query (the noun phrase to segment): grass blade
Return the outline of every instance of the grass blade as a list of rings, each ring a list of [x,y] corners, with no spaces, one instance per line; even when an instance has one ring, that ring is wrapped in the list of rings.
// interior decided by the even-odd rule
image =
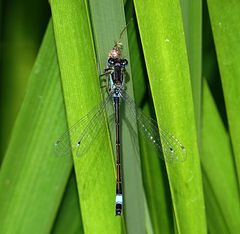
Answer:
[[[72,172],[62,201],[56,220],[51,232],[53,234],[62,234],[66,233],[70,234],[79,233],[77,234],[84,233],[83,230],[81,219],[81,214],[79,204],[79,200],[76,181],[75,174],[76,173]]]
[[[122,149],[123,172],[124,180],[123,184],[124,186],[124,215],[128,233],[145,233],[144,218],[144,193],[142,183],[141,173],[139,165],[138,154],[132,143],[132,136],[128,126],[122,121],[122,137],[121,141]],[[100,65],[101,71],[103,71],[106,65],[107,55],[114,45],[114,43],[119,37],[120,33],[126,25],[124,11],[124,6],[121,0],[116,1],[108,0],[104,0],[102,1],[90,1],[90,5],[96,48]],[[129,56],[127,38],[127,30],[123,36],[123,56],[128,59],[129,63],[127,70],[129,81],[127,81],[127,93],[133,96],[131,69],[131,64]],[[115,148],[115,130],[114,127],[112,133],[114,150]],[[107,25],[109,21],[112,25]],[[130,123],[133,125],[137,123]],[[136,148],[139,145],[135,145]]]
[[[150,233],[152,228],[153,233],[173,233],[172,222],[172,208],[171,199],[169,195],[169,189],[165,166],[163,161],[159,162],[159,158],[157,156],[155,150],[154,152],[151,146],[145,140],[141,133],[139,136],[141,151],[141,161],[144,187],[146,196],[147,209],[149,210],[149,219],[146,219],[146,227],[148,227],[148,232]],[[139,106],[142,106],[148,100],[149,88],[147,81],[147,76],[145,64],[138,32],[137,23],[135,17],[128,27],[128,36],[131,61],[132,77],[133,82],[135,99]],[[125,7],[127,16],[131,20],[134,14],[133,3],[129,1]],[[144,110],[147,115],[150,115],[150,104],[144,105]]]
[[[51,7],[53,16],[54,28],[61,74],[65,101],[68,121],[68,126],[72,125],[83,116],[85,116],[95,105],[101,101],[98,76],[94,50],[86,2],[81,0],[68,1],[60,0],[62,1],[51,0]],[[115,176],[113,166],[110,142],[106,129],[104,139],[104,144],[101,143],[101,139],[97,139],[93,142],[100,143],[102,147],[92,146],[86,154],[82,157],[74,157],[74,163],[77,179],[78,190],[80,195],[80,200],[83,226],[86,233],[106,233],[106,226],[109,233],[119,233],[121,229],[121,220],[114,216],[115,202]]]
[[[195,117],[198,135],[199,140],[200,138],[201,116],[201,109],[202,77],[202,1],[200,0],[190,1],[192,0],[181,0],[182,11],[184,27],[185,36],[188,55],[188,59],[190,71],[191,83],[192,87],[193,99],[195,111]]]
[[[163,161],[159,162],[160,159],[157,157],[156,152],[152,150],[152,146],[147,143],[142,135],[140,135],[141,148],[142,158],[141,156],[142,161],[143,175],[143,182],[145,186],[146,195],[150,214],[151,219],[154,231],[154,233],[173,233],[173,223],[172,204],[168,181],[166,173],[166,169]],[[144,110],[146,114],[150,115],[150,110],[149,105],[145,105]]]
[[[180,8],[178,1],[156,1],[152,2],[134,1],[141,39],[154,102],[156,113],[160,126],[165,126],[186,146],[188,157],[187,161],[181,164],[175,164],[171,165],[167,164],[167,168],[169,179],[176,221],[176,226],[179,233],[206,233],[206,223],[205,218],[202,185],[196,133],[190,81],[187,59]],[[157,21],[159,26],[155,27]]]
[[[238,177],[238,181],[240,184],[240,134],[239,136],[240,128],[240,123],[239,119],[240,113],[240,109],[238,108],[240,101],[240,78],[239,80],[240,74],[239,60],[240,52],[239,42],[240,36],[239,27],[240,17],[239,13],[240,9],[240,2],[236,0],[230,2],[223,0],[219,1],[207,0],[211,24],[213,32],[214,39],[217,55],[218,62],[220,70],[221,78],[225,101],[231,138],[236,166]]]
[[[10,138],[12,129],[22,103],[25,93],[28,79],[34,63],[49,17],[48,15],[42,13],[46,8],[48,2],[36,1],[34,2],[27,0],[23,7],[22,2],[23,1],[13,0],[10,5],[8,1],[1,1],[0,8],[0,78],[0,96],[1,94],[0,103],[1,107],[0,126],[1,129],[0,134],[0,162],[6,151]],[[34,20],[29,21],[29,18],[33,18],[33,12],[35,12],[38,8],[38,14],[34,14]]]
[[[237,233],[240,228],[240,207],[235,204],[239,204],[238,182],[237,181],[233,158],[232,157],[231,147],[228,134],[225,129],[210,92],[206,82],[204,82],[203,91],[203,111],[202,142],[203,146],[202,151],[203,181],[205,195],[207,219],[209,231],[212,233]]]
[[[20,111],[12,134],[10,143],[2,165],[0,177],[0,224],[2,233],[49,233],[52,227],[59,204],[66,185],[68,176],[72,167],[72,162],[70,158],[63,159],[54,156],[53,147],[53,143],[61,131],[66,130],[66,122],[59,76],[59,71],[57,61],[55,44],[53,34],[52,24],[50,23],[40,51],[31,75],[29,81],[27,92],[22,107]]]
[[[132,80],[133,84],[134,92],[135,103],[136,102],[138,106],[140,106],[145,96],[148,87],[147,80],[147,74],[145,65],[144,60],[139,34],[136,20],[133,3],[132,1],[127,1],[127,3],[125,7],[125,11],[126,17],[128,24],[127,30],[128,36],[129,49],[131,62]]]

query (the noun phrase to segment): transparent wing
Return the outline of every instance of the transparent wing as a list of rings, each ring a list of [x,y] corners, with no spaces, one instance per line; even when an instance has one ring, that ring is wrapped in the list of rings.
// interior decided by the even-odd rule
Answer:
[[[65,155],[70,152],[77,150],[77,156],[84,154],[89,148],[94,139],[96,139],[97,135],[101,133],[104,129],[104,114],[107,106],[111,100],[110,94],[105,100],[95,107],[85,116],[78,121],[67,131],[55,142],[55,148],[58,155]]]
[[[186,150],[184,146],[180,143],[180,141],[167,131],[163,129],[159,128],[157,122],[151,118],[145,115],[135,104],[131,97],[130,97],[125,93],[127,92],[122,92],[122,97],[125,102],[126,107],[128,112],[130,113],[130,118],[134,118],[137,122],[139,127],[139,130],[143,133],[144,137],[148,139],[155,147],[159,153],[159,157],[164,160],[169,162],[173,161],[177,161],[181,162],[186,160]],[[165,157],[163,157],[163,152],[164,154]]]

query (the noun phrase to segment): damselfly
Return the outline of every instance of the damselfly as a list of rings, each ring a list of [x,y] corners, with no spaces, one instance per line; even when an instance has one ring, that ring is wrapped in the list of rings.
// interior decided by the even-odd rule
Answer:
[[[121,33],[119,39],[109,53],[108,58],[108,64],[101,76],[106,76],[107,80],[107,86],[108,94],[104,101],[97,106],[84,117],[75,124],[57,140],[56,144],[57,150],[60,154],[65,154],[70,151],[77,150],[76,155],[78,156],[84,154],[91,145],[92,142],[100,131],[104,126],[104,114],[108,105],[113,104],[115,120],[116,146],[116,215],[122,215],[123,200],[122,179],[121,171],[120,138],[120,106],[121,102],[125,103],[127,114],[128,112],[128,118],[134,119],[137,123],[139,129],[158,151],[161,158],[167,161],[184,161],[186,158],[186,151],[184,146],[180,142],[180,141],[167,131],[159,128],[156,121],[146,116],[135,104],[131,97],[126,93],[125,84],[126,68],[128,61],[122,57],[122,48],[121,37],[124,30]],[[164,158],[162,156],[164,152]]]

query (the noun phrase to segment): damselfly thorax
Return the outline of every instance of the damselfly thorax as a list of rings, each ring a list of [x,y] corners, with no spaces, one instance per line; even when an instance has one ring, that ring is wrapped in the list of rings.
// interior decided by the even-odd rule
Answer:
[[[112,96],[114,97],[121,97],[121,91],[124,90],[125,86],[125,77],[126,67],[128,63],[127,59],[125,59],[121,58],[121,53],[122,45],[120,42],[116,42],[114,46],[110,52],[109,51],[108,60],[108,64],[104,71],[104,75],[108,76],[107,77],[107,84],[108,92],[114,95]]]

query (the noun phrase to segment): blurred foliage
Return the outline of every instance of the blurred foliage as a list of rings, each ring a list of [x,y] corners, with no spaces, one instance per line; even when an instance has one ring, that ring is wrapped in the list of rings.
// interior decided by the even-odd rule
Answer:
[[[0,173],[0,233],[102,233],[190,233],[237,233],[240,229],[239,179],[238,122],[238,110],[234,111],[232,103],[237,103],[240,95],[234,87],[238,87],[238,66],[240,45],[239,24],[240,1],[236,0],[230,2],[226,0],[209,0],[199,1],[184,0],[144,2],[139,0],[113,1],[66,0],[39,1],[1,0],[0,5],[0,68],[1,110],[0,161],[2,165]],[[188,151],[188,161],[179,166],[161,163],[150,145],[145,142],[141,133],[133,143],[140,147],[141,163],[134,154],[129,133],[124,130],[125,145],[124,166],[126,197],[126,206],[122,220],[114,216],[114,181],[113,154],[110,137],[100,149],[90,152],[92,156],[81,159],[74,158],[75,175],[70,158],[54,158],[51,146],[55,138],[89,109],[100,97],[98,74],[106,66],[105,58],[124,25],[129,22],[127,32],[124,36],[124,54],[130,62],[128,70],[131,81],[127,84],[128,90],[145,113],[157,119],[160,126],[164,125],[183,139]],[[52,9],[54,28],[51,19],[50,4]],[[95,98],[89,99],[90,94]],[[102,144],[99,138],[97,143]]]
[[[0,151],[0,162],[1,162],[7,147],[11,131],[18,112],[20,108],[26,89],[26,85],[41,42],[50,16],[50,9],[47,1],[29,1],[12,0],[8,1],[1,1],[1,11],[0,54],[0,74],[1,114]]]

